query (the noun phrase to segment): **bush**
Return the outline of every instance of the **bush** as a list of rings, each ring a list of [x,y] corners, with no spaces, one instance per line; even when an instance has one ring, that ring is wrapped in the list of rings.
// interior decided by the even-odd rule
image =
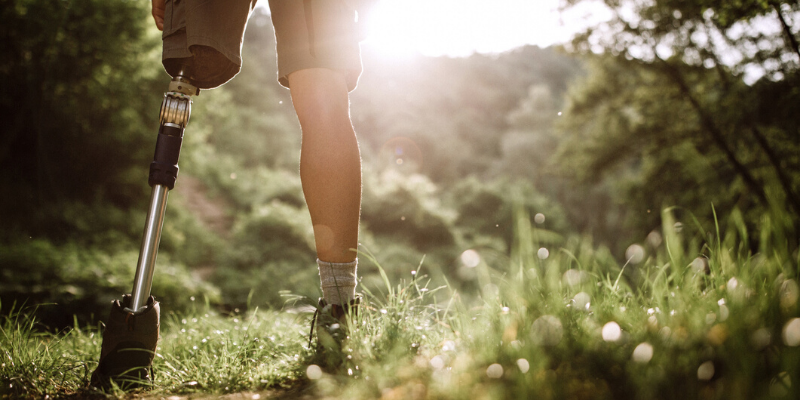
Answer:
[[[73,314],[80,323],[88,323],[99,316],[103,320],[108,313],[109,303],[131,290],[139,253],[133,250],[110,253],[91,247],[84,247],[71,243],[55,245],[46,240],[37,239],[28,241],[0,245],[0,299],[4,304],[49,305],[38,310],[40,320],[48,327],[59,328],[73,324]],[[171,263],[169,258],[162,255],[157,266],[151,293],[166,306],[161,311],[186,311],[191,303],[191,297],[204,298],[211,302],[219,302],[219,290],[212,285],[192,276],[183,264]]]

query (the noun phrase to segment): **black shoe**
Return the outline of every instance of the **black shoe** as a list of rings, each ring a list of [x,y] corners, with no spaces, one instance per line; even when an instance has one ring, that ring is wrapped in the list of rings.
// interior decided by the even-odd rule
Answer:
[[[110,315],[104,329],[100,360],[98,366],[91,376],[90,386],[105,389],[111,388],[112,381],[124,390],[132,389],[152,381],[152,363],[159,338],[160,318],[160,310],[159,303],[151,296],[142,310],[134,314],[125,309],[130,306],[131,295],[124,295],[122,302],[115,300],[112,304]]]
[[[326,350],[330,351],[341,352],[342,345],[348,337],[348,315],[357,316],[362,298],[358,294],[354,299],[343,305],[332,304],[328,304],[320,297],[317,308],[312,319],[311,328],[309,335],[309,348],[312,344],[314,331],[314,327],[317,326],[317,350]]]

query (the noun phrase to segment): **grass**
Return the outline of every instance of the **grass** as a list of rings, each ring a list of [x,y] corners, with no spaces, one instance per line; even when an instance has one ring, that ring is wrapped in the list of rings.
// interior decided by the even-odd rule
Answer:
[[[307,347],[310,314],[293,311],[256,311],[224,317],[201,305],[186,315],[164,317],[153,386],[133,394],[116,391],[107,396],[126,397],[202,396],[241,393],[256,397],[363,398],[404,399],[416,398],[669,399],[684,398],[723,399],[800,398],[800,310],[798,306],[798,254],[790,247],[791,229],[780,215],[765,215],[761,222],[758,252],[751,254],[748,233],[735,212],[728,232],[720,232],[716,223],[710,231],[691,220],[678,225],[671,210],[664,210],[662,230],[630,249],[628,262],[620,266],[603,249],[595,249],[587,239],[573,238],[545,251],[539,250],[539,231],[522,215],[517,228],[517,245],[508,259],[489,266],[478,251],[463,258],[472,266],[477,295],[463,296],[449,285],[433,288],[419,270],[408,281],[391,283],[384,275],[384,287],[364,289],[367,306],[352,322],[350,339],[338,366],[332,367]],[[42,333],[29,313],[16,310],[0,324],[0,395],[10,398],[31,398],[103,395],[84,388],[98,356],[100,341],[97,328],[79,327],[58,334]]]

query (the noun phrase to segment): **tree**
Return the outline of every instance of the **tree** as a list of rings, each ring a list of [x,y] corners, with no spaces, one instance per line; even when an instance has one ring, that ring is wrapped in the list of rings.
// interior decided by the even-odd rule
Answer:
[[[0,105],[0,115],[4,123],[0,140],[0,184],[4,189],[0,207],[5,235],[24,231],[66,237],[72,232],[56,209],[59,204],[74,202],[106,202],[125,208],[147,197],[142,195],[141,182],[146,180],[146,167],[152,154],[152,142],[156,129],[160,88],[155,87],[160,82],[157,47],[159,37],[145,28],[148,14],[145,4],[138,2],[97,0],[82,1],[13,0],[0,3]],[[140,168],[139,173],[131,171],[132,166]]]
[[[592,77],[572,92],[563,126],[572,138],[562,146],[562,155],[569,159],[583,158],[587,178],[596,178],[614,171],[627,173],[628,200],[648,198],[647,207],[661,207],[654,201],[671,198],[699,211],[711,201],[752,210],[769,208],[785,200],[796,218],[800,215],[800,177],[795,160],[800,143],[796,121],[789,116],[790,100],[795,98],[800,57],[793,22],[800,14],[800,5],[793,1],[744,0],[733,2],[710,0],[687,1],[661,0],[647,2],[607,0],[603,2],[611,12],[612,18],[579,34],[569,47],[571,51],[593,57]],[[565,0],[565,9],[577,5],[582,0]],[[779,188],[777,199],[772,193],[771,187]]]

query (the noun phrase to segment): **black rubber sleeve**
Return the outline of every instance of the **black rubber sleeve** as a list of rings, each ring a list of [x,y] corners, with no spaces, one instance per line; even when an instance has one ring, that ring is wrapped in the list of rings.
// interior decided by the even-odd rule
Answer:
[[[174,188],[179,169],[178,164],[183,137],[183,129],[178,127],[164,125],[160,127],[155,150],[154,159],[150,166],[150,172],[148,182],[151,187],[157,184],[163,185],[167,187],[171,190]]]

